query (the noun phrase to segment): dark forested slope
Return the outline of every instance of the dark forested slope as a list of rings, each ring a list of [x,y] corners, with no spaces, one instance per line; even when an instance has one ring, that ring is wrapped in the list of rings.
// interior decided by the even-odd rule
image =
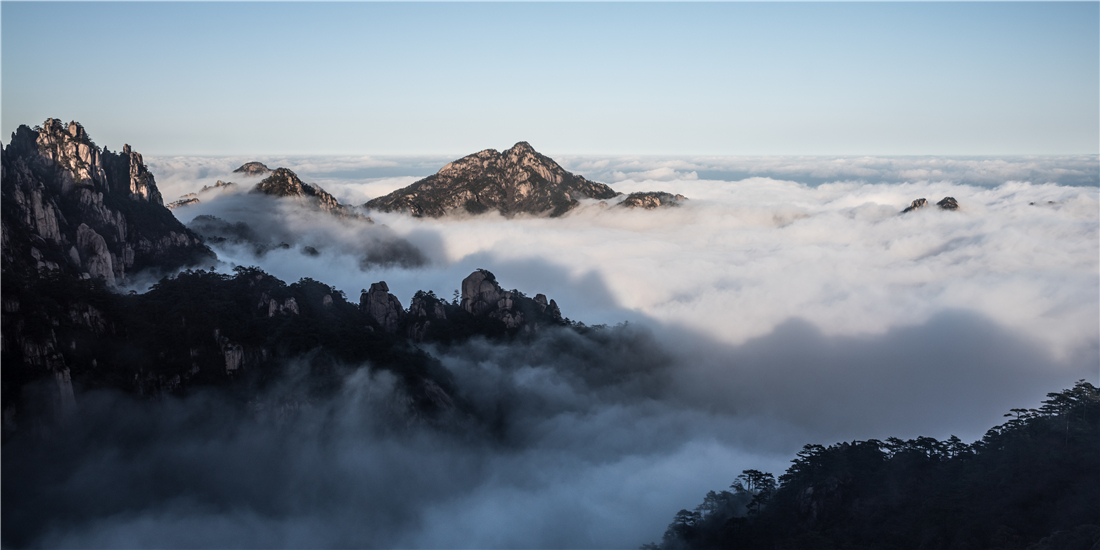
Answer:
[[[770,474],[748,469],[727,492],[710,493],[694,511],[681,510],[656,548],[813,549],[1094,549],[1100,542],[1100,392],[1091,384],[1082,380],[1071,389],[1051,394],[1039,409],[1012,409],[1008,423],[990,429],[982,439],[968,445],[954,437],[944,441],[923,437],[904,441],[896,438],[838,443],[830,446],[806,445],[785,474],[776,479]]]

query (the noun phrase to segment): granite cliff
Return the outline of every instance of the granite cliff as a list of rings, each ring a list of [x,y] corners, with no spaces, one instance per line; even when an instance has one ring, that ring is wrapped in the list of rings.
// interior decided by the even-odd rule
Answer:
[[[3,152],[3,245],[4,275],[33,276],[41,269],[66,272],[87,278],[101,278],[111,285],[125,281],[133,273],[147,268],[167,270],[189,265],[202,265],[214,258],[213,254],[198,237],[183,226],[164,205],[153,176],[144,165],[142,156],[127,145],[118,153],[97,147],[79,123],[62,124],[58,119],[47,119],[40,128],[20,126]]]
[[[207,265],[217,260],[212,252],[165,208],[152,174],[146,169],[141,155],[125,144],[118,154],[97,146],[79,123],[48,119],[39,127],[20,126],[0,153],[2,161],[0,269],[3,289],[0,344],[3,361],[4,430],[15,421],[18,403],[26,403],[25,393],[34,381],[50,380],[54,388],[51,394],[60,411],[73,405],[75,397],[73,382],[81,367],[98,368],[97,358],[86,356],[87,344],[106,339],[125,339],[118,316],[112,314],[113,289],[143,271],[157,276],[186,266]]]

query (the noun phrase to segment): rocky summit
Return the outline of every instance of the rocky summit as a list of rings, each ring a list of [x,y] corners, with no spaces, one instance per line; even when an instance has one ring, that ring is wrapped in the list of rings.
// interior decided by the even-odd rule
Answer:
[[[202,265],[214,256],[197,236],[185,228],[164,205],[152,174],[146,169],[141,155],[125,144],[118,154],[97,146],[78,122],[66,124],[51,118],[35,129],[22,125],[14,132],[8,147],[3,150],[3,238],[4,277],[14,281],[38,276],[39,271],[59,272],[86,278],[99,278],[112,285],[124,281],[129,274],[145,268],[171,269],[186,265]]]
[[[609,199],[620,194],[605,184],[594,182],[566,171],[553,160],[537,152],[526,142],[520,142],[504,152],[488,149],[456,160],[446,165],[437,173],[387,195],[373,199],[364,205],[370,209],[385,212],[406,212],[417,217],[439,217],[451,212],[466,212],[474,214],[496,211],[508,217],[520,214],[529,214],[559,216],[576,207],[582,198]]]
[[[958,210],[959,205],[956,199],[952,197],[944,197],[941,201],[937,202],[936,206],[943,210]],[[920,198],[913,201],[909,206],[904,209],[901,213],[908,213],[925,207],[929,204],[926,198]]]
[[[248,177],[255,177],[267,175],[273,171],[262,163],[254,161],[243,164],[232,172],[237,173],[241,173]]]
[[[339,203],[336,198],[317,185],[305,183],[292,171],[286,168],[278,168],[253,188],[251,192],[278,197],[292,198],[302,205],[314,207],[326,212],[343,217],[363,217],[352,208]]]

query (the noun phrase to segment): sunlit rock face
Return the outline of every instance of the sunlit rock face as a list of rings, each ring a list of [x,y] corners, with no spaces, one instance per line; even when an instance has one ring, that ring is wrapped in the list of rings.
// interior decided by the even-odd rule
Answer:
[[[278,168],[269,176],[260,182],[252,189],[252,193],[259,193],[282,198],[290,198],[303,205],[319,209],[325,212],[342,217],[363,217],[352,208],[341,204],[336,198],[317,185],[305,183],[291,170],[284,168]]]
[[[39,127],[20,126],[0,153],[2,176],[0,203],[3,207],[1,256],[4,287],[0,345],[4,358],[4,395],[5,433],[9,433],[19,418],[17,411],[44,407],[64,416],[74,406],[74,379],[111,367],[91,353],[119,335],[117,310],[111,308],[109,288],[126,283],[139,271],[150,270],[156,275],[185,266],[209,266],[217,259],[195,234],[186,229],[164,205],[153,175],[146,169],[141,155],[125,145],[119,154],[97,146],[79,123],[48,119]],[[20,385],[28,380],[53,379],[53,396],[21,402]]]
[[[165,207],[153,176],[145,166],[141,155],[125,145],[120,153],[98,148],[80,124],[72,121],[67,125],[52,117],[35,129],[20,125],[3,152],[4,252],[4,273],[34,274],[40,266],[89,278],[100,278],[112,285],[125,280],[129,274],[150,267],[169,269],[185,265],[202,265],[214,255],[196,236],[179,223]]]
[[[577,206],[582,198],[609,199],[619,195],[607,185],[591,181],[566,171],[553,160],[537,152],[527,142],[520,142],[504,152],[489,149],[461,158],[446,165],[438,173],[388,195],[371,200],[365,204],[366,208],[385,212],[400,211],[419,217],[439,217],[451,212],[466,212],[474,214],[495,211],[507,216],[526,214],[560,216]]]

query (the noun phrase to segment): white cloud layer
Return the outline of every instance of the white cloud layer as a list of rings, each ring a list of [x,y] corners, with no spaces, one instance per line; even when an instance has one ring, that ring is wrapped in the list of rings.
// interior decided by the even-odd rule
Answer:
[[[591,324],[630,321],[632,328],[612,329],[600,346],[565,333],[545,335],[533,349],[481,342],[433,352],[454,375],[466,398],[482,411],[508,410],[507,448],[490,450],[427,439],[400,442],[348,424],[336,428],[338,446],[312,445],[313,435],[303,435],[308,453],[286,457],[286,484],[333,497],[332,504],[271,514],[245,497],[229,522],[222,513],[176,501],[140,514],[111,518],[47,541],[63,545],[155,545],[157,533],[172,532],[195,547],[251,539],[263,545],[328,546],[375,544],[406,547],[630,547],[656,539],[677,509],[694,506],[706,490],[723,488],[743,468],[780,472],[801,444],[896,436],[977,439],[1011,407],[1035,406],[1044,395],[1086,377],[1095,383],[1100,353],[1100,199],[1097,187],[1050,183],[1065,174],[1095,173],[1095,158],[1029,160],[857,159],[757,159],[773,175],[723,181],[702,177],[718,163],[607,159],[578,162],[570,169],[592,174],[623,174],[613,185],[620,192],[663,190],[690,197],[681,207],[646,212],[605,208],[590,200],[563,218],[479,216],[430,220],[374,212],[375,225],[343,222],[261,197],[235,194],[174,211],[185,223],[201,213],[245,223],[292,246],[258,255],[241,244],[216,248],[225,265],[257,265],[288,282],[307,276],[344,289],[352,300],[369,284],[383,279],[404,304],[420,288],[448,298],[472,269],[488,268],[503,286],[555,298],[566,316]],[[323,185],[361,199],[408,183],[415,175],[362,178],[330,172]],[[158,164],[157,178],[183,189],[201,187],[201,166],[233,167],[238,162],[179,159]],[[899,211],[918,197],[934,203],[947,195],[959,200],[958,212],[929,207],[902,216]],[[277,455],[286,448],[232,440],[226,446]],[[411,245],[424,257],[417,263],[384,260]],[[799,174],[826,174],[833,182],[803,182]],[[388,495],[376,507],[355,494]],[[428,473],[409,478],[409,463]],[[329,467],[338,483],[314,470]],[[744,158],[721,166],[746,168]],[[208,542],[198,534],[222,533]],[[247,469],[248,460],[225,467]]]

